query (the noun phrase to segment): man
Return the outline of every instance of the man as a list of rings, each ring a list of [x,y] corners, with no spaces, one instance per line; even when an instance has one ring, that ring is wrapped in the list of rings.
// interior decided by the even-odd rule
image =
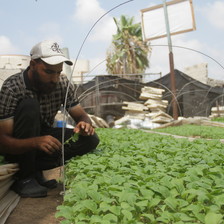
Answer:
[[[78,140],[64,145],[64,159],[67,160],[77,155],[83,155],[95,149],[99,142],[98,136],[95,133],[88,116],[79,103],[74,94],[75,90],[74,85],[69,82],[65,75],[61,74],[64,62],[71,66],[72,62],[64,56],[58,44],[53,41],[44,41],[35,45],[30,52],[31,58],[29,67],[24,72],[13,75],[4,82],[0,92],[0,154],[5,156],[6,161],[18,163],[20,169],[17,174],[12,189],[22,197],[43,197],[47,196],[48,188],[53,188],[57,186],[56,180],[46,180],[43,175],[42,170],[51,169],[61,165],[62,145],[62,128],[54,128],[53,125],[55,116],[65,101],[67,88],[69,87],[66,102],[66,108],[71,117],[74,119],[76,125],[74,130],[65,128],[64,137],[65,142],[75,133],[79,134]]]

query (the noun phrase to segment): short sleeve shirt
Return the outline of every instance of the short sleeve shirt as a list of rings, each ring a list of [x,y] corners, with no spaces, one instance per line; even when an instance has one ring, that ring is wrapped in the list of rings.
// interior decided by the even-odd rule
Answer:
[[[17,106],[21,100],[29,98],[33,98],[39,100],[40,108],[41,120],[43,124],[49,127],[53,126],[55,116],[60,108],[65,102],[66,92],[68,92],[66,102],[66,108],[67,110],[72,107],[79,103],[75,95],[75,87],[68,79],[65,75],[60,74],[60,80],[57,85],[54,91],[49,94],[39,94],[34,90],[33,90],[29,80],[27,70],[24,71],[24,72],[13,75],[6,79],[2,86],[0,93],[0,120],[14,117]]]

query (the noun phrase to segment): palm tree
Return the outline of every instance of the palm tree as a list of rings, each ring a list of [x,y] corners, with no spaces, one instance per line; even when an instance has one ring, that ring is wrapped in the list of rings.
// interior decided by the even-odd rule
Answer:
[[[128,18],[122,15],[119,22],[115,17],[114,20],[117,27],[117,34],[113,35],[112,44],[110,50],[108,50],[106,59],[107,63],[107,70],[109,74],[135,74],[144,73],[146,68],[149,67],[148,55],[150,51],[150,47],[147,43],[143,41],[142,36],[141,24],[139,23],[133,24],[134,17]]]

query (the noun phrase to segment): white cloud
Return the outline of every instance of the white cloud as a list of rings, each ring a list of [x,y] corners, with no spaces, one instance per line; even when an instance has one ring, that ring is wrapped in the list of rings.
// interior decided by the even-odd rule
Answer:
[[[95,0],[77,0],[75,12],[74,17],[74,19],[86,24],[95,25],[90,35],[90,41],[101,41],[108,42],[111,40],[112,34],[114,34],[116,30],[116,27],[114,22],[112,18],[108,15],[103,15],[107,12],[102,8],[100,6],[99,1]],[[100,17],[103,16],[102,18]]]
[[[0,54],[16,54],[14,53],[18,51],[18,49],[11,43],[10,39],[5,36],[0,36]]]
[[[224,18],[224,2],[222,1],[216,1],[212,4],[210,4],[203,8],[202,9],[203,13],[204,11],[204,16],[207,17],[208,21],[214,26],[219,29],[224,29],[224,22],[223,24]]]
[[[74,15],[74,19],[77,19],[81,21],[81,22],[88,23],[93,23],[93,21],[95,21],[101,16],[105,13],[105,11],[104,9],[100,7],[99,2],[96,0],[77,0],[76,5],[75,13]]]
[[[112,37],[112,35],[116,33],[116,26],[112,18],[107,18],[103,20],[102,21],[98,26],[97,25],[93,31],[93,34],[90,36],[90,40],[93,41],[103,41],[107,42],[111,41]]]

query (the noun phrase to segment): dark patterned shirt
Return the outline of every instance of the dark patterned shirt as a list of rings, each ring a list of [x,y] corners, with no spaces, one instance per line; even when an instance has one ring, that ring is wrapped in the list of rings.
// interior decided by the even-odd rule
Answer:
[[[14,117],[16,108],[19,102],[24,99],[29,98],[33,98],[38,100],[40,105],[40,109],[42,124],[49,127],[53,126],[55,116],[63,104],[64,106],[65,97],[68,85],[69,87],[67,99],[66,104],[66,108],[67,110],[72,107],[79,103],[75,96],[75,85],[71,84],[65,75],[60,75],[60,80],[58,83],[56,89],[52,93],[39,95],[35,90],[33,90],[30,82],[28,76],[27,69],[24,72],[13,75],[6,79],[3,84],[0,93],[0,120]]]

